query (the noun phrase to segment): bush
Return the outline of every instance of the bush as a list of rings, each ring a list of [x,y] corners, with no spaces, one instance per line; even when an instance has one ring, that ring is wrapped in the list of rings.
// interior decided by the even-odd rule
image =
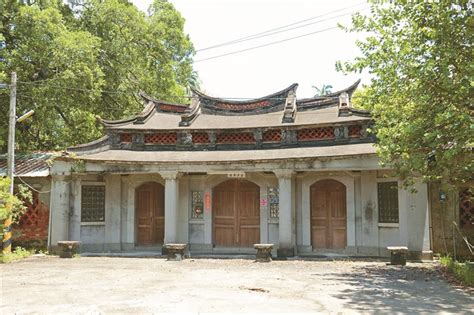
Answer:
[[[16,260],[20,260],[28,257],[32,255],[33,253],[34,252],[21,247],[16,247],[14,251],[10,253],[6,254],[1,254],[0,257],[0,263],[8,263]]]
[[[474,269],[470,268],[467,262],[462,263],[454,260],[451,256],[445,256],[440,258],[441,265],[442,264],[459,279],[464,283],[470,286],[474,286]]]

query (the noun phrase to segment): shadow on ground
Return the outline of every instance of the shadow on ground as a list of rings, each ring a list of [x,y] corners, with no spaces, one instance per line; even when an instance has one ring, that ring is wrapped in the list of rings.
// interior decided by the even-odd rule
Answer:
[[[413,266],[364,266],[350,273],[331,273],[326,275],[326,279],[348,284],[348,288],[339,292],[334,297],[345,300],[345,307],[355,311],[373,311],[379,313],[417,313],[428,312],[433,313],[446,312],[458,314],[462,313],[471,314],[474,306],[474,298],[467,292],[462,292],[450,286],[441,276],[437,269]]]

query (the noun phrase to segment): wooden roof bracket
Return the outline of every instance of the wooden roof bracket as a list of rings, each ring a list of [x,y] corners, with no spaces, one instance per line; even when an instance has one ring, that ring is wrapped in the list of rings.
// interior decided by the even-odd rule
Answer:
[[[297,111],[296,98],[296,94],[294,89],[289,91],[285,102],[284,114],[283,115],[282,123],[294,123],[296,116]]]
[[[339,116],[350,116],[352,115],[350,101],[349,94],[346,92],[344,92],[339,95]]]
[[[195,119],[196,119],[200,112],[200,100],[199,96],[195,95],[191,98],[191,104],[190,106],[181,117],[181,121],[179,122],[179,126],[181,127],[185,127],[190,126]]]

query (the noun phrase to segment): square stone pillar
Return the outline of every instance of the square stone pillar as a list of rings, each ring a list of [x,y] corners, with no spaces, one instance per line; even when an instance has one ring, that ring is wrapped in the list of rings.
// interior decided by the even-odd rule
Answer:
[[[50,251],[54,252],[57,247],[57,241],[65,241],[69,240],[69,228],[70,206],[70,178],[65,176],[53,176],[52,179],[51,200],[50,205],[50,216],[49,237],[49,241],[48,243]]]
[[[295,208],[293,195],[294,193],[294,186],[293,184],[294,172],[290,170],[278,170],[274,172],[278,179],[279,187],[279,246],[277,250],[277,257],[291,257],[295,255],[295,250],[293,234],[295,222]]]
[[[165,223],[164,240],[164,244],[175,243],[177,242],[177,235],[178,213],[179,206],[178,203],[179,186],[178,183],[179,173],[176,171],[167,171],[165,172],[160,172],[160,174],[165,180]]]

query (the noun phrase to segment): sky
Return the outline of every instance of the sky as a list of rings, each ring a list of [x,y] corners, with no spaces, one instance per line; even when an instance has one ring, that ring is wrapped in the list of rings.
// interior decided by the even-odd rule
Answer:
[[[311,86],[333,85],[333,91],[345,88],[361,77],[363,83],[369,83],[369,74],[344,74],[336,71],[335,66],[336,61],[350,61],[361,53],[355,43],[357,39],[364,39],[364,34],[347,33],[340,29],[331,29],[339,24],[350,25],[350,14],[356,11],[368,14],[366,1],[357,0],[178,0],[170,0],[185,19],[185,31],[190,37],[196,50],[194,69],[198,72],[201,82],[201,90],[212,96],[227,98],[252,98],[264,96],[279,91],[294,83],[300,84],[297,91],[298,98],[312,97],[316,90]],[[252,40],[200,51],[202,49],[224,43],[298,22],[303,20],[308,21],[290,26],[293,30],[260,37]],[[141,10],[146,11],[152,0],[132,0]],[[266,44],[271,45],[242,52],[238,51]],[[237,53],[208,60],[204,59],[233,52]],[[284,40],[298,36],[303,36],[293,40]],[[274,33],[285,29],[279,29],[269,33]],[[277,41],[285,41],[280,43],[270,44]]]

